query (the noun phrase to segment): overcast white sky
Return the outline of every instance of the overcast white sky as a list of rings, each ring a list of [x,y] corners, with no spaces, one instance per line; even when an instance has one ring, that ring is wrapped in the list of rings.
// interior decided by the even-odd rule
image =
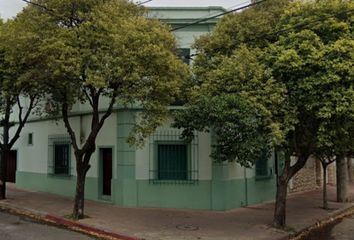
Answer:
[[[236,6],[240,4],[248,3],[248,0],[154,0],[144,6],[221,6],[227,8],[231,8]],[[0,17],[6,19],[15,16],[26,4],[21,0],[0,0]],[[136,0],[142,2],[145,0]]]

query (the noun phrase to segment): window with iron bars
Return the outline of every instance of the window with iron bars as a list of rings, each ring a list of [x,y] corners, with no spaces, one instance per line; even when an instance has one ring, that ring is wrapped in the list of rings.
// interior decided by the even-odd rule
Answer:
[[[65,135],[53,135],[48,137],[48,173],[53,175],[60,176],[70,176],[72,171],[71,166],[71,151],[70,138]]]
[[[255,168],[256,178],[258,179],[262,179],[269,178],[272,176],[273,172],[272,168],[270,165],[270,161],[272,157],[270,156],[269,155],[268,151],[264,150],[258,159],[256,159],[255,164]]]
[[[197,182],[198,178],[198,135],[196,134],[191,142],[186,142],[181,139],[181,130],[160,130],[150,136],[149,176],[150,182],[158,184],[162,183],[173,184],[173,183],[180,184],[188,184]]]

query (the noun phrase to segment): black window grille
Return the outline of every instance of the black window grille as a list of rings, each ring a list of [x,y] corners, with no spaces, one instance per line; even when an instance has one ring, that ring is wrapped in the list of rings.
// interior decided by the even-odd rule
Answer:
[[[28,136],[28,145],[33,145],[33,133],[29,133]]]
[[[54,144],[54,174],[60,174],[69,175],[69,168],[70,160],[69,162],[70,152],[69,154],[70,149],[70,145],[68,144]]]
[[[188,170],[187,163],[187,144],[158,144],[157,149],[158,147],[158,154],[157,158],[158,164],[158,180],[187,180],[187,174]]]
[[[66,135],[49,135],[48,138],[48,174],[62,176],[71,176],[72,171],[71,164],[71,149],[70,138]]]
[[[255,160],[255,167],[256,177],[262,178],[263,177],[269,177],[272,175],[272,171],[270,165],[269,167],[269,162],[270,158],[268,150],[263,150],[259,158]]]
[[[194,183],[198,181],[198,176],[199,172],[198,167],[198,135],[196,134],[191,142],[184,142],[181,138],[181,130],[161,130],[150,136],[149,142],[150,140],[149,175],[149,179],[154,183]]]

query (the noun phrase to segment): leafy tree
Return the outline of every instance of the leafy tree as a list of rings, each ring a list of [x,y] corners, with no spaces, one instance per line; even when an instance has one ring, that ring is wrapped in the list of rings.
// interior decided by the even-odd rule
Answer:
[[[333,155],[327,156],[321,155],[317,157],[320,161],[322,166],[323,172],[323,184],[322,182],[323,188],[323,209],[328,209],[328,205],[327,188],[327,169],[329,165],[336,161],[336,159]]]
[[[354,55],[351,50],[354,46],[353,34],[351,37],[342,38],[332,43],[328,44],[326,51],[325,59],[327,64],[326,68],[328,77],[332,80],[329,84],[332,91],[330,95],[327,92],[326,97],[332,99],[332,105],[327,104],[322,107],[320,115],[322,123],[320,130],[320,142],[322,146],[332,147],[335,151],[337,158],[336,162],[337,172],[337,201],[342,202],[348,201],[347,190],[348,180],[349,174],[346,161],[350,161],[354,148],[353,138],[354,136],[354,94],[353,88],[354,64]],[[352,10],[354,9],[352,5]]]
[[[2,137],[0,141],[1,163],[1,172],[0,176],[1,182],[0,186],[1,190],[0,195],[0,199],[5,199],[6,195],[7,167],[7,163],[11,149],[19,138],[22,131],[29,117],[35,110],[42,95],[43,90],[35,79],[35,74],[32,70],[29,62],[24,61],[23,56],[24,54],[35,50],[35,44],[31,45],[23,41],[22,36],[20,33],[22,26],[13,21],[8,21],[4,23],[0,22],[0,125],[2,128]]]
[[[198,52],[193,68],[195,76],[187,85],[191,90],[187,95],[189,102],[185,111],[177,116],[176,126],[185,128],[186,135],[193,129],[202,130],[209,129],[217,131],[216,147],[212,156],[217,160],[223,160],[236,161],[245,166],[251,166],[265,148],[269,151],[273,147],[286,146],[289,132],[293,130],[295,122],[293,109],[286,102],[287,89],[286,83],[279,81],[272,76],[272,70],[268,65],[268,45],[278,40],[277,36],[269,35],[274,29],[289,2],[285,0],[271,0],[239,13],[226,16],[218,23],[213,32],[198,39],[195,45]],[[230,99],[238,101],[230,105]],[[194,116],[198,116],[198,120],[191,121]],[[204,106],[209,106],[206,110],[202,111]],[[219,109],[215,115],[213,109]],[[221,156],[219,149],[223,150]],[[288,159],[291,159],[288,151]],[[287,182],[282,185],[286,187]],[[286,193],[283,199],[285,201]]]
[[[352,18],[350,13],[353,9],[353,2],[330,0],[315,2],[295,2],[290,4],[289,1],[270,0],[254,8],[225,17],[217,26],[214,32],[199,39],[196,44],[198,52],[194,67],[195,77],[190,84],[193,89],[189,95],[190,105],[194,105],[195,97],[199,95],[213,96],[221,96],[226,93],[239,95],[247,102],[258,103],[249,106],[255,108],[249,113],[261,113],[262,119],[261,129],[267,129],[266,136],[262,130],[258,133],[271,141],[275,149],[282,149],[286,155],[283,172],[277,176],[277,190],[274,217],[274,226],[285,227],[287,186],[290,180],[306,163],[308,159],[331,135],[339,137],[344,121],[349,130],[353,106],[353,74],[352,46]],[[252,52],[256,52],[256,60],[250,62],[247,54],[240,53],[245,46]],[[238,53],[242,56],[235,59],[233,67],[225,68],[225,60],[235,58]],[[255,83],[255,79],[269,79],[267,87]],[[233,140],[239,144],[232,134],[224,133],[220,138]],[[226,151],[227,155],[233,160],[233,151]],[[296,161],[292,164],[290,156],[296,156]],[[262,69],[260,76],[255,75],[257,70]],[[225,119],[223,124],[229,124],[230,119]],[[263,91],[269,88],[274,91]],[[208,127],[214,127],[212,123]],[[246,133],[250,130],[246,128]]]
[[[43,70],[41,75],[46,77],[52,99],[60,104],[61,114],[75,153],[77,180],[73,218],[79,219],[84,217],[84,189],[86,175],[90,168],[90,159],[96,148],[95,141],[105,121],[112,113],[117,102],[123,106],[135,106],[141,109],[136,125],[131,134],[130,143],[142,144],[144,139],[159,125],[163,122],[168,112],[166,107],[173,101],[172,96],[177,94],[181,79],[187,77],[188,69],[176,56],[176,42],[168,27],[156,20],[145,18],[145,10],[126,0],[53,0],[41,1],[33,1],[40,4],[42,8],[31,6],[27,7],[19,19],[28,25],[28,29],[40,38],[41,47],[38,57],[45,56]],[[91,129],[82,143],[70,122],[70,111],[74,103],[79,102],[89,104],[92,112]]]
[[[251,52],[245,45],[241,45],[231,57],[224,57],[220,61],[219,68],[209,70],[208,75],[201,85],[193,87],[189,94],[189,102],[185,110],[177,112],[175,127],[184,128],[183,134],[186,139],[193,137],[193,130],[204,131],[212,131],[215,138],[215,146],[212,153],[213,160],[222,161],[236,161],[242,165],[248,167],[252,166],[257,158],[266,151],[269,153],[273,142],[277,142],[282,138],[279,134],[279,124],[273,121],[269,109],[270,106],[277,106],[281,104],[282,87],[276,83],[272,77],[266,71],[265,66],[257,60],[262,51],[253,48]],[[196,63],[195,68],[200,68]]]
[[[299,83],[299,88],[295,93],[304,93],[306,97],[302,99],[302,107],[313,117],[312,131],[305,131],[311,134],[311,142],[308,146],[307,150],[315,150],[317,146],[313,147],[313,143],[317,141],[320,147],[325,146],[335,148],[337,157],[337,167],[341,173],[337,175],[339,183],[346,174],[346,169],[344,157],[350,152],[351,144],[349,139],[351,134],[353,121],[352,115],[353,107],[353,55],[351,49],[353,49],[353,2],[347,1],[328,0],[315,3],[294,4],[283,18],[278,27],[283,28],[292,28],[292,32],[282,37],[278,43],[278,47],[283,48],[280,55],[276,54],[277,60],[273,59],[270,61],[280,61],[272,66],[275,78],[286,79],[296,76],[293,81]],[[343,180],[344,193],[347,180]],[[337,190],[341,191],[342,187],[338,186]]]
[[[268,62],[276,79],[286,84],[287,88],[286,104],[295,113],[294,118],[295,122],[293,131],[288,134],[287,149],[298,157],[297,162],[291,167],[289,158],[283,175],[277,181],[285,185],[297,171],[303,167],[309,155],[314,154],[319,146],[330,145],[334,143],[343,145],[342,149],[348,148],[348,142],[343,139],[334,142],[333,137],[339,140],[338,136],[344,134],[342,126],[348,126],[352,123],[353,97],[353,86],[352,69],[353,60],[350,51],[353,40],[352,29],[352,18],[350,13],[353,9],[353,3],[343,1],[330,0],[313,3],[294,3],[284,15],[278,25],[278,29],[292,29],[280,37],[278,41],[269,47],[269,57]],[[285,206],[277,199],[274,223],[277,227],[285,225],[285,210]],[[277,198],[281,198],[281,190],[278,186]],[[341,159],[342,152],[338,152],[337,159]],[[282,191],[286,192],[285,186]],[[344,54],[347,50],[350,53]]]

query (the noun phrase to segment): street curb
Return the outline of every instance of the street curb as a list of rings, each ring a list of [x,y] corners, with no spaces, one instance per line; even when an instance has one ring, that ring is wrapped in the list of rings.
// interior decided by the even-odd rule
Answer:
[[[0,211],[1,211],[32,219],[41,223],[59,227],[81,233],[101,239],[108,240],[143,240],[145,239],[130,236],[123,234],[112,232],[78,222],[61,217],[45,213],[43,213],[28,209],[23,209],[13,206],[9,204],[0,203]]]
[[[338,221],[345,217],[350,216],[354,214],[354,203],[353,203],[348,206],[335,211],[332,213],[327,217],[323,219],[318,221],[314,224],[301,230],[294,234],[290,234],[289,236],[282,239],[283,240],[287,239],[294,240],[303,240],[308,234],[321,228],[325,227]]]

